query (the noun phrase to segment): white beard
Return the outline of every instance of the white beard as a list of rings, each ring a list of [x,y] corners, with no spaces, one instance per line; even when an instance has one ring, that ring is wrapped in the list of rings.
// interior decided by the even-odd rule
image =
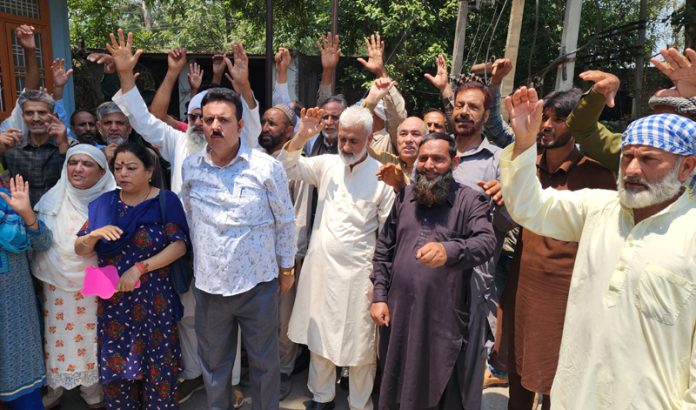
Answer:
[[[186,131],[185,152],[185,156],[187,157],[201,151],[206,143],[205,137],[203,133],[198,133],[193,131],[193,127],[190,126]]]
[[[358,162],[367,154],[368,146],[369,142],[366,142],[365,146],[361,152],[357,154],[354,153],[350,155],[344,154],[339,148],[339,156],[346,166],[351,166]]]
[[[617,179],[617,186],[620,203],[628,208],[635,209],[641,209],[665,202],[677,196],[683,185],[684,184],[677,179],[681,161],[677,161],[673,170],[659,181],[652,182],[648,182],[642,179],[638,182],[647,186],[648,190],[638,191],[633,191],[625,189],[625,184],[623,170],[619,169],[619,175]]]

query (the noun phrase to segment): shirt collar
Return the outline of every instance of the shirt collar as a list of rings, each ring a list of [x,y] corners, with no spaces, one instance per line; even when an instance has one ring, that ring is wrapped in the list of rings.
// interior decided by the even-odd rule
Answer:
[[[483,136],[481,143],[475,148],[471,148],[463,153],[456,156],[461,157],[472,156],[480,152],[485,150],[489,152],[494,155],[499,148],[491,143]],[[456,135],[455,137],[453,133],[452,137],[456,139]]]
[[[537,156],[537,167],[545,173],[548,174],[554,174],[561,170],[567,174],[571,168],[579,162],[582,157],[582,155],[575,145],[572,150],[557,169],[553,172],[549,172],[547,167],[546,154],[547,150],[545,149],[542,153]]]
[[[22,149],[27,149],[28,147],[32,147],[36,148],[41,147],[48,145],[51,145],[55,147],[58,147],[58,145],[54,138],[49,138],[45,143],[37,146],[37,145],[32,144],[30,139],[27,139],[23,146],[22,145]]]
[[[210,147],[206,144],[201,156],[200,161],[204,162],[213,167],[221,168],[225,168],[230,166],[239,160],[244,160],[250,162],[251,153],[252,149],[244,144],[240,138],[240,146],[236,156],[227,164],[223,166],[219,166],[214,163],[210,155]]]

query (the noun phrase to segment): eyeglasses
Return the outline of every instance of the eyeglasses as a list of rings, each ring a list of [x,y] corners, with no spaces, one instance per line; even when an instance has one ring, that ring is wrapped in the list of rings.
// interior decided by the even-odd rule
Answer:
[[[204,118],[202,114],[188,114],[189,123],[194,123],[196,120]]]

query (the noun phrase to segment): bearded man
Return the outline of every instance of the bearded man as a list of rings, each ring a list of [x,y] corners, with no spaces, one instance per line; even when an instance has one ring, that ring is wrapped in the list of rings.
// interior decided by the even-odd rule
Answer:
[[[306,158],[301,156],[301,149],[307,141],[321,130],[323,110],[314,108],[302,111],[300,130],[281,152],[278,158],[283,164],[289,178],[315,185],[318,193],[318,203],[308,251],[302,267],[288,333],[291,340],[308,346],[310,351],[309,390],[314,394],[310,409],[334,409],[336,366],[349,367],[349,403],[351,409],[372,409],[371,396],[376,369],[375,327],[368,313],[371,263],[378,231],[386,219],[393,203],[394,195],[392,188],[374,178],[380,163],[367,155],[372,131],[372,115],[368,109],[354,106],[342,111],[338,123],[338,155],[327,154]]]
[[[473,268],[492,257],[496,242],[488,210],[488,199],[472,189],[455,183],[452,173],[457,164],[455,143],[448,135],[433,133],[424,137],[419,147],[414,182],[401,192],[379,237],[373,261],[372,279],[374,291],[370,313],[376,324],[381,327],[380,358],[383,371],[380,393],[379,409],[419,410],[432,408],[463,409],[465,400],[462,374],[467,366],[464,353],[467,343],[481,343],[468,338],[470,279]]]
[[[618,192],[592,189],[560,192],[553,189],[543,190],[536,176],[536,138],[541,120],[543,102],[538,100],[535,90],[523,88],[505,99],[517,141],[501,153],[502,192],[513,219],[532,232],[564,241],[578,241],[579,245],[571,280],[557,370],[551,389],[551,409],[672,409],[692,407],[696,400],[696,353],[693,341],[696,322],[696,253],[693,248],[696,235],[696,206],[691,192],[683,186],[696,170],[696,121],[672,114],[657,114],[634,121],[622,135],[618,187]]]

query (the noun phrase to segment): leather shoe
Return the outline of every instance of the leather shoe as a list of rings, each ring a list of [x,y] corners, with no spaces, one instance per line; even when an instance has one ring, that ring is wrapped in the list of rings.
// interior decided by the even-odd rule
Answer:
[[[313,400],[312,400],[306,409],[309,410],[333,410],[335,406],[335,402],[333,400],[329,402],[323,403],[317,402]]]

